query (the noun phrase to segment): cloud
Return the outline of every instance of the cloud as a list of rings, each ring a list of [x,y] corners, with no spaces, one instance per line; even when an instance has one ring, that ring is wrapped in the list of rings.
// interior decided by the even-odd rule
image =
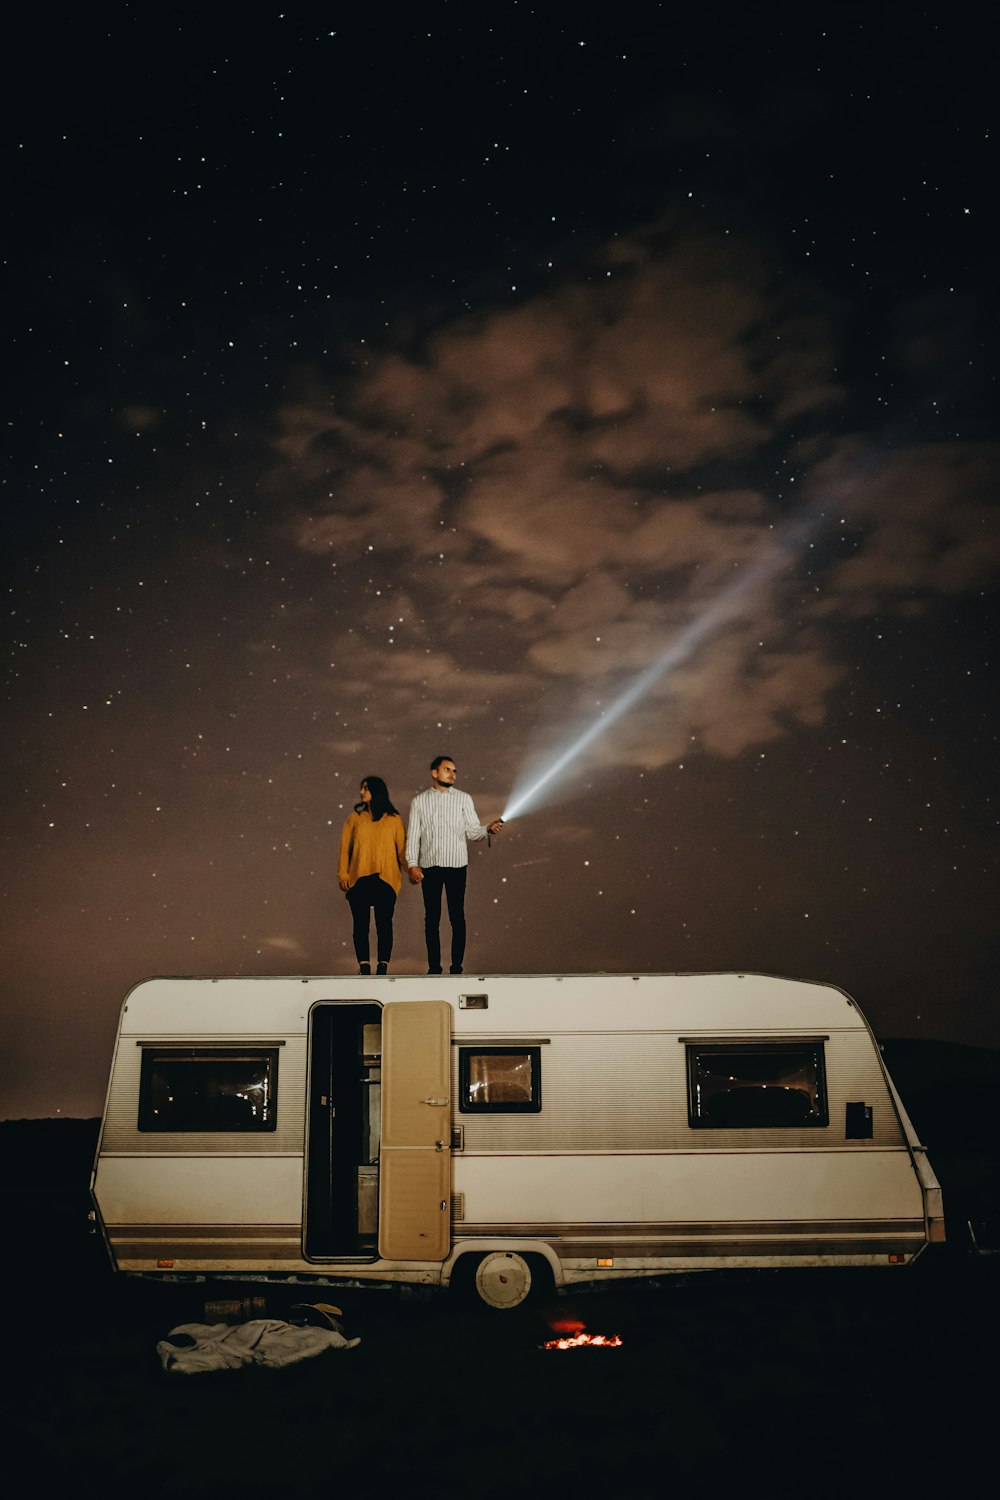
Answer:
[[[285,935],[273,935],[260,940],[260,952],[291,956],[300,959],[306,957],[306,950],[299,940],[293,937]]]
[[[1000,534],[994,497],[997,449],[985,444],[880,440],[850,428],[833,324],[820,291],[743,239],[662,226],[613,241],[575,280],[512,308],[488,310],[437,328],[418,348],[372,356],[361,374],[326,390],[320,382],[278,416],[269,489],[286,500],[289,538],[301,555],[335,563],[350,624],[326,637],[338,669],[333,689],[351,703],[378,699],[384,721],[465,722],[509,709],[540,723],[540,742],[551,743],[555,723],[595,713],[702,619],[713,625],[615,730],[614,754],[640,765],[660,765],[697,747],[727,758],[822,722],[844,672],[844,631],[851,621],[884,610],[910,611],[984,583],[1000,568]]]
[[[350,738],[344,737],[326,741],[326,748],[336,757],[347,757],[356,755],[365,748],[365,741],[360,738]]]
[[[810,480],[815,490],[828,492],[849,526],[859,534],[853,555],[831,566],[829,584],[832,608],[855,614],[873,614],[886,609],[925,607],[932,596],[961,593],[986,584],[1000,572],[1000,512],[996,499],[996,478],[1000,446],[986,443],[915,443],[874,458],[862,443],[856,441],[840,446],[825,463],[817,465]]]
[[[481,711],[484,704],[499,701],[516,702],[536,684],[529,673],[504,671],[501,665],[464,663],[442,649],[391,648],[340,640],[337,648],[347,664],[338,678],[335,691],[350,702],[364,705],[371,693],[371,683],[378,682],[380,695],[391,695],[393,710],[412,722],[418,709],[421,718],[463,720]]]
[[[129,430],[143,432],[159,425],[163,415],[158,409],[140,404],[133,404],[123,407],[117,414],[117,419],[122,426]]]

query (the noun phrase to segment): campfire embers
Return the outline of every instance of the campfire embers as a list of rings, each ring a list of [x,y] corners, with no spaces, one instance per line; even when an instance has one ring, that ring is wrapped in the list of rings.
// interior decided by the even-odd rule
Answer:
[[[546,1350],[556,1349],[561,1350],[573,1349],[585,1347],[604,1348],[615,1348],[623,1346],[623,1340],[619,1335],[591,1335],[584,1332],[574,1336],[546,1341],[543,1346]]]
[[[542,1347],[546,1350],[565,1350],[581,1348],[617,1348],[623,1345],[623,1339],[617,1335],[588,1334],[585,1330],[585,1325],[576,1321],[565,1320],[551,1323],[552,1331],[562,1336],[546,1341]]]

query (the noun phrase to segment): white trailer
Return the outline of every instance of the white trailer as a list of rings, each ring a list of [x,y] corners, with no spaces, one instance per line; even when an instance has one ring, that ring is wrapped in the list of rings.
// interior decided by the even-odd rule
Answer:
[[[879,1046],[855,1002],[836,987],[756,974],[184,978],[150,979],[131,990],[122,1009],[92,1181],[93,1205],[115,1267],[130,1273],[446,1284],[469,1275],[486,1303],[509,1308],[542,1287],[718,1268],[903,1265],[945,1234],[940,1187],[884,1065]]]

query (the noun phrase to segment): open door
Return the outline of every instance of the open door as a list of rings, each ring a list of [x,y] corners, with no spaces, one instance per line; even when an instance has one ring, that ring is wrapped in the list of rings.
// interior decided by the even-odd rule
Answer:
[[[380,1160],[378,1249],[382,1259],[442,1261],[450,1249],[450,1047],[451,1007],[445,1002],[387,1003],[382,1014],[382,1123]]]
[[[376,1248],[376,1190],[378,1169],[380,1092],[379,1055],[380,1008],[373,1004],[336,1002],[316,1005],[311,1017],[308,1165],[304,1251],[309,1259],[374,1258]]]

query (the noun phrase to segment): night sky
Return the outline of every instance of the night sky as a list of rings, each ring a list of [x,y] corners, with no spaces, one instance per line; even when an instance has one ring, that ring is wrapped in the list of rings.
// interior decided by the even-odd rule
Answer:
[[[451,754],[484,822],[603,714],[612,721],[492,843],[471,849],[467,972],[756,970],[841,984],[882,1034],[1000,1046],[997,845],[996,161],[994,47],[970,8],[903,5],[716,7],[617,4],[588,19],[576,6],[452,3],[392,10],[300,5],[277,9],[101,6],[22,20],[6,46],[7,363],[4,568],[9,626],[5,753],[2,1116],[99,1114],[119,1007],[130,986],[151,975],[353,973],[348,910],[335,880],[338,837],[363,775],[383,775],[404,815],[435,753]],[[397,907],[394,973],[425,971],[420,893],[405,885]],[[657,663],[628,712],[614,705]]]

